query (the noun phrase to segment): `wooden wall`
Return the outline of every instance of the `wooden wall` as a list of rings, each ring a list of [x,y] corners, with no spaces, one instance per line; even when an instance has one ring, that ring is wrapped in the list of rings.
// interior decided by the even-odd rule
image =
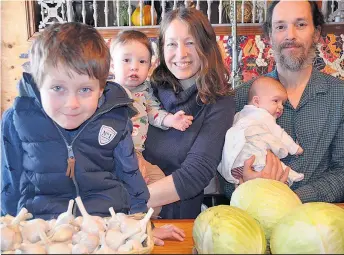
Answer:
[[[25,6],[24,1],[16,1],[12,0],[8,1],[0,1],[1,19],[1,87],[0,91],[1,93],[1,113],[12,105],[13,101],[17,94],[16,87],[17,82],[21,77],[23,69],[22,67],[23,63],[27,61],[27,59],[21,58],[21,54],[28,52],[31,43],[28,40]]]

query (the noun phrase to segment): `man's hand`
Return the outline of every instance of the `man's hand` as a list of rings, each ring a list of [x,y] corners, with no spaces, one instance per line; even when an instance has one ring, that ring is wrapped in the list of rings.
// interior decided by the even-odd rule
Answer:
[[[240,184],[249,180],[260,178],[270,179],[280,181],[284,183],[287,183],[287,181],[290,169],[288,166],[284,172],[280,161],[278,157],[273,154],[269,149],[267,152],[266,160],[266,164],[264,168],[261,172],[254,171],[252,167],[255,158],[256,157],[252,156],[247,160],[245,161],[244,165],[243,174],[243,178],[240,179]]]
[[[159,227],[155,227],[153,230],[153,236],[154,244],[158,246],[163,246],[164,244],[164,239],[182,241],[184,241],[185,235],[185,231],[173,225],[169,224]]]

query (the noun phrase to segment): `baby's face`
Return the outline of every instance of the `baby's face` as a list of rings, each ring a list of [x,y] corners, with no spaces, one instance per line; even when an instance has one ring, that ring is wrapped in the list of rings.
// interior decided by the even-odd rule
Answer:
[[[104,90],[100,88],[99,80],[91,78],[87,75],[78,74],[75,72],[70,70],[68,72],[63,68],[47,68],[47,71],[43,81],[39,88],[43,108],[47,115],[60,126],[65,129],[73,129],[77,128],[94,114],[97,108],[99,99]]]
[[[287,95],[286,91],[278,87],[271,87],[270,85],[269,89],[265,90],[264,92],[260,93],[258,107],[266,110],[276,119],[280,117],[283,113],[283,105],[287,99]]]
[[[114,68],[115,81],[119,84],[129,89],[129,90],[136,87],[141,84],[146,80],[149,70],[150,66],[151,56],[146,46],[139,42],[132,41],[124,44],[118,44],[114,49],[112,53],[112,57]]]

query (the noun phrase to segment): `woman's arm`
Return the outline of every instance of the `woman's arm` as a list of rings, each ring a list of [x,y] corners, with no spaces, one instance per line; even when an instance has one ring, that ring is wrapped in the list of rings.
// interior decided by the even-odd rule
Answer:
[[[178,194],[173,180],[172,175],[169,175],[147,186],[150,194],[150,199],[149,199],[147,204],[148,208],[161,206],[175,202],[180,200],[180,198]]]

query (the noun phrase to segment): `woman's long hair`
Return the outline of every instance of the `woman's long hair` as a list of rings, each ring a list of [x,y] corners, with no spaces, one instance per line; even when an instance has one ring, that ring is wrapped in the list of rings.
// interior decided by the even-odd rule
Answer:
[[[160,29],[158,49],[158,54],[160,62],[158,66],[154,71],[151,77],[153,86],[159,86],[172,87],[177,94],[181,89],[179,81],[170,71],[166,65],[164,53],[165,33],[172,21],[176,19],[180,20],[188,25],[190,33],[194,38],[196,49],[201,61],[201,65],[200,70],[196,78],[196,82],[198,90],[198,96],[204,104],[214,103],[218,97],[234,94],[229,81],[230,77],[228,67],[226,68],[217,43],[215,33],[210,23],[204,14],[194,8],[182,8],[178,8],[170,12],[166,13],[161,23]]]

